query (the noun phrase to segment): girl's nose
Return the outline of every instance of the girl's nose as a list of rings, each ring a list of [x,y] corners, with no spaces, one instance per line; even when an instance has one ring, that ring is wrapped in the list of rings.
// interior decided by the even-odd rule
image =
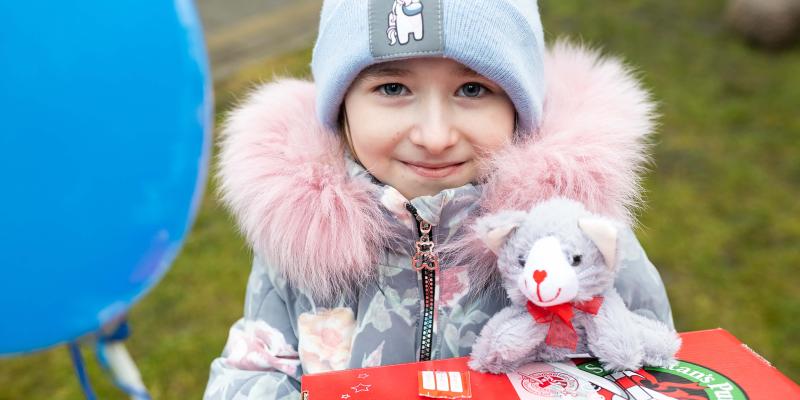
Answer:
[[[412,131],[409,137],[410,141],[414,144],[425,148],[429,154],[437,155],[442,153],[457,143],[458,139],[458,133],[451,122],[451,111],[447,105],[439,101],[431,101],[421,108],[425,110],[419,110],[418,118],[419,118],[416,128]]]

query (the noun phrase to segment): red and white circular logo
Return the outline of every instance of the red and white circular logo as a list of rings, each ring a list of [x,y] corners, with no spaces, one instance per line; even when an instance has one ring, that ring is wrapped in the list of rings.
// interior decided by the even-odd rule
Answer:
[[[521,386],[527,391],[538,396],[553,397],[559,397],[576,393],[580,383],[575,378],[568,374],[554,371],[542,371],[525,374],[517,371],[521,378]]]

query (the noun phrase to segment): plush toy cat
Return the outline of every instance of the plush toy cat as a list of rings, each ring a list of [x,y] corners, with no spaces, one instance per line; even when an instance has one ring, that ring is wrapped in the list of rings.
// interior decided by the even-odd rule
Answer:
[[[661,322],[644,317],[629,310],[614,287],[618,256],[617,251],[620,226],[613,221],[590,214],[582,204],[571,200],[557,198],[534,206],[529,212],[509,211],[483,217],[476,222],[478,236],[498,255],[497,266],[502,277],[502,284],[512,304],[499,312],[487,322],[473,346],[469,367],[484,372],[507,373],[524,363],[534,361],[560,361],[575,353],[591,352],[607,370],[635,370],[644,365],[665,367],[672,363],[681,342],[676,332]]]

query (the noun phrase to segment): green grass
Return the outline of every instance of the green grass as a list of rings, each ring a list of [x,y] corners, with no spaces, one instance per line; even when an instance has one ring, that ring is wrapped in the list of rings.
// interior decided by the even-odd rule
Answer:
[[[541,1],[548,39],[566,35],[590,44],[601,45],[607,54],[621,55],[638,70],[659,103],[663,117],[654,148],[655,166],[645,179],[647,207],[640,215],[639,238],[666,281],[679,331],[724,327],[796,381],[800,380],[800,279],[797,274],[800,261],[800,122],[797,109],[800,98],[800,47],[776,54],[750,48],[720,22],[724,1],[692,1],[622,0],[600,4],[577,0]],[[221,351],[230,324],[241,315],[246,276],[249,271],[250,254],[230,219],[214,198],[215,184],[211,182],[192,232],[175,264],[161,283],[132,310],[133,335],[128,344],[155,399],[200,398],[206,383],[209,363]],[[82,397],[64,347],[22,357],[0,360],[0,399],[74,399]],[[270,80],[275,75],[307,75],[310,52],[306,49],[264,63],[216,86],[218,116],[224,113],[254,82]],[[87,365],[96,390],[102,399],[126,398],[108,383],[92,358]]]

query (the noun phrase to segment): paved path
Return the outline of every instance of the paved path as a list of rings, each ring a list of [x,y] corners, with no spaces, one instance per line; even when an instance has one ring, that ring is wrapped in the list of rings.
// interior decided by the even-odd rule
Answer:
[[[266,58],[312,45],[317,33],[319,14],[322,0],[196,0],[204,27],[215,82],[226,78],[243,66],[256,63]]]

